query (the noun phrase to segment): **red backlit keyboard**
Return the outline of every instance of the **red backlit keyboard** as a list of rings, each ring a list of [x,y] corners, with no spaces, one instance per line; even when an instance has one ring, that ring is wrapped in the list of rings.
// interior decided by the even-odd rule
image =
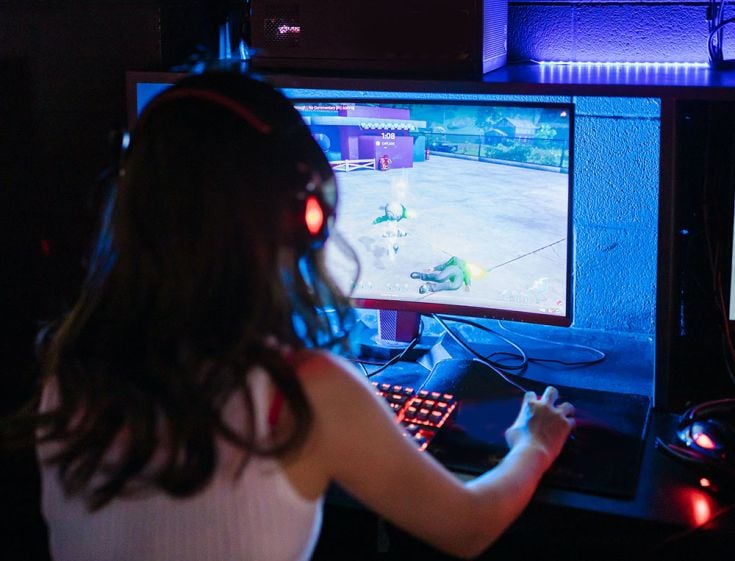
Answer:
[[[372,382],[376,392],[386,400],[395,413],[397,421],[406,429],[407,433],[414,441],[420,450],[424,450],[455,409],[457,403],[455,398],[452,394],[422,390],[417,391],[412,388],[393,384]]]

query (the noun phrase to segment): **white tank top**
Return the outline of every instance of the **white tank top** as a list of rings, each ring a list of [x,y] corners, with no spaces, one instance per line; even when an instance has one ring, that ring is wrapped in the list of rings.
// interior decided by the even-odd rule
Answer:
[[[59,483],[55,466],[41,465],[42,493],[42,511],[48,526],[51,553],[53,561],[300,561],[309,559],[316,544],[321,525],[323,496],[314,501],[303,499],[292,486],[277,460],[253,455],[239,477],[232,477],[238,458],[232,446],[219,442],[220,464],[210,484],[195,496],[178,499],[156,491],[139,496],[116,498],[98,511],[90,513],[78,497],[65,498]],[[268,378],[263,371],[254,371],[251,375],[253,398],[256,408],[256,434],[261,438],[268,433]],[[243,416],[240,399],[231,399],[224,416],[234,427]],[[53,391],[47,389],[42,397],[41,410],[48,410],[54,402]],[[47,457],[53,445],[45,445],[39,448],[39,458]]]

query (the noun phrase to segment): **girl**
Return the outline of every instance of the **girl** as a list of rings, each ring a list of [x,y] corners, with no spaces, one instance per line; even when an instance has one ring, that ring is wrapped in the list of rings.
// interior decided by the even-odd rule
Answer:
[[[543,474],[558,455],[573,425],[573,407],[567,403],[556,406],[557,391],[549,386],[541,397],[527,393],[515,423],[505,433],[511,451],[495,469],[465,484],[405,438],[391,411],[357,370],[331,350],[346,340],[352,320],[348,299],[340,293],[323,266],[323,247],[335,211],[337,192],[332,169],[293,105],[268,84],[239,73],[210,72],[185,78],[153,99],[138,121],[102,219],[99,236],[79,301],[52,334],[44,353],[44,384],[36,426],[43,487],[43,507],[54,560],[308,560],[318,537],[325,489],[334,482],[392,523],[448,554],[472,558],[488,547],[526,507]]]

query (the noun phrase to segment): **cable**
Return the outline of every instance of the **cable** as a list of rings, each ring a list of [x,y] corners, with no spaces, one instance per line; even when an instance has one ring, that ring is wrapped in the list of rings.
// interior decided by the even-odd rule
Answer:
[[[417,345],[421,338],[423,331],[423,321],[420,319],[418,333],[399,354],[385,362],[380,364],[379,368],[370,372],[367,371],[365,364],[373,365],[377,363],[361,360],[354,361],[360,366],[367,377],[370,378],[376,375],[395,363],[399,361]]]
[[[723,146],[713,139],[717,129],[713,126],[722,122],[720,113],[715,112],[714,108],[710,108],[707,117],[706,156],[702,186],[703,198],[701,206],[705,251],[710,273],[712,277],[713,306],[722,331],[723,356],[724,368],[731,383],[735,384],[735,347],[729,314],[723,276],[726,259],[732,258],[732,253],[728,256],[721,240],[730,239],[732,244],[733,229],[729,214],[735,206],[732,199],[728,198],[724,206],[717,196],[717,178],[711,169],[720,169],[718,160],[723,154],[714,149]],[[735,286],[734,279],[730,279],[731,287]],[[723,215],[723,208],[727,208],[727,214]],[[732,300],[734,293],[729,295]]]
[[[528,362],[541,363],[554,363],[566,366],[590,366],[601,362],[606,359],[606,353],[597,348],[579,344],[571,343],[562,343],[536,337],[515,332],[510,330],[499,320],[498,325],[501,329],[516,336],[523,337],[527,339],[539,341],[548,344],[566,348],[571,348],[590,352],[598,356],[592,359],[579,361],[565,361],[557,359],[553,359],[533,357],[528,358]]]
[[[431,314],[432,318],[436,320],[454,341],[508,383],[524,392],[528,390],[507,376],[512,375],[518,375],[525,372],[530,362],[541,363],[555,363],[567,366],[583,366],[597,364],[606,358],[605,353],[596,348],[578,344],[564,343],[559,343],[510,331],[498,320],[498,326],[505,331],[521,337],[563,347],[569,347],[594,353],[598,356],[592,359],[581,361],[567,361],[556,359],[529,357],[522,347],[507,337],[486,326],[465,318],[435,314]],[[465,324],[481,330],[490,333],[513,348],[516,352],[496,351],[487,355],[481,354],[465,341],[450,328],[447,322],[453,322]],[[380,363],[377,369],[369,372],[365,365],[374,365],[379,363],[362,360],[354,361],[359,365],[366,377],[371,378],[402,359],[408,353],[418,344],[423,333],[423,318],[419,324],[419,331],[416,337],[397,355],[384,363]],[[517,362],[508,364],[507,360],[497,360],[492,357],[504,356]]]
[[[447,333],[463,348],[478,358],[478,360],[487,366],[505,381],[509,384],[525,393],[530,390],[510,379],[506,373],[502,369],[498,367],[475,350],[451,330],[442,317],[436,314],[432,314],[433,318],[440,323]],[[452,321],[456,321],[463,323],[468,320],[459,320],[455,318],[447,317],[445,319]]]
[[[478,355],[474,350],[469,351],[484,360],[489,360],[491,356],[504,355],[519,360],[518,364],[508,365],[498,361],[491,361],[495,367],[507,370],[515,370],[521,372],[526,370],[528,363],[553,363],[568,366],[590,366],[606,360],[606,354],[597,348],[579,344],[569,343],[561,343],[515,332],[510,330],[498,319],[498,327],[512,335],[560,347],[577,349],[595,354],[595,358],[585,360],[573,361],[529,356],[521,347],[510,339],[500,334],[491,328],[466,319],[447,316],[441,316],[440,320],[457,322],[466,324],[487,332],[507,343],[517,350],[518,354],[497,351],[487,356]]]
[[[440,315],[434,314],[433,316],[451,336],[456,341],[474,355],[480,359],[488,362],[494,367],[506,370],[517,371],[521,373],[525,371],[529,362],[525,351],[517,344],[488,327],[467,319],[450,316]],[[482,355],[478,353],[473,349],[465,347],[466,343],[457,341],[457,337],[446,325],[445,321],[451,321],[468,325],[489,333],[503,341],[516,350],[517,354],[506,352],[500,352],[496,351],[488,355]],[[491,357],[504,354],[510,358],[517,359],[518,363],[509,365],[505,363],[495,360],[491,360]]]
[[[724,59],[723,42],[723,28],[735,21],[734,17],[724,19],[724,13],[727,0],[709,0],[707,11],[708,28],[709,32],[707,46],[710,62],[716,68],[729,68],[735,66],[735,60],[731,59]]]
[[[698,416],[703,410],[723,406],[731,406],[735,407],[735,398],[721,398],[700,403],[691,408],[683,415],[682,419],[691,420]]]

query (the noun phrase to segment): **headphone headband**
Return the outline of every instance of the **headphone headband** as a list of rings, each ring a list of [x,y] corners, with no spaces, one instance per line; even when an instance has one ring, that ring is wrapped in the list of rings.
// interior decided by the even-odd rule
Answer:
[[[311,173],[305,172],[297,175],[304,175],[304,182],[297,191],[288,213],[286,228],[293,243],[300,245],[305,242],[310,247],[320,247],[328,235],[328,216],[331,212],[333,205],[324,200],[324,193],[313,182]],[[204,101],[225,109],[241,120],[246,122],[255,131],[276,141],[278,145],[284,144],[290,131],[276,133],[273,127],[255,114],[248,106],[227,94],[203,87],[175,86],[160,94],[148,104],[139,118],[138,127],[158,108],[171,101],[191,99]]]
[[[195,88],[177,88],[175,87],[164,92],[158,97],[148,104],[143,114],[139,120],[139,124],[144,121],[153,109],[170,101],[180,99],[197,99],[206,101],[226,109],[233,113],[245,121],[253,128],[262,134],[267,135],[272,132],[272,127],[259,118],[245,106],[229,96],[224,95],[212,90],[199,89]]]
[[[699,419],[705,416],[725,412],[735,412],[735,398],[725,398],[704,402],[691,407],[680,416],[680,428],[695,420]]]

